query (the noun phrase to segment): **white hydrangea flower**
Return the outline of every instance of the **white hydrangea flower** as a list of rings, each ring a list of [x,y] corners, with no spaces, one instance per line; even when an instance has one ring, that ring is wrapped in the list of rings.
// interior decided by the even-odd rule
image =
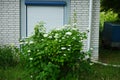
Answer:
[[[42,42],[44,39],[41,39]]]
[[[31,41],[28,43],[32,44],[35,42]]]
[[[46,37],[49,35],[47,34],[42,35],[45,37]]]
[[[53,37],[51,36],[47,37],[51,39]]]
[[[66,56],[66,54],[62,54],[65,56]]]
[[[67,32],[64,34],[68,35],[72,35],[72,33],[71,32]]]
[[[72,45],[67,45],[70,47]]]
[[[55,40],[58,41],[57,37]]]
[[[69,51],[70,51],[70,48],[66,49]]]
[[[27,51],[28,53],[32,51],[30,50]]]
[[[76,38],[74,37],[71,39],[76,40]]]
[[[26,41],[25,44],[28,44],[28,41]]]
[[[61,47],[62,50],[65,50],[67,48],[65,47]]]
[[[84,38],[80,37],[80,41],[81,40]]]
[[[33,58],[29,58],[29,60],[33,60]]]
[[[30,77],[33,78],[32,74]]]
[[[24,39],[20,39],[20,42],[24,41],[22,40]]]
[[[65,39],[65,37],[62,37],[62,39]]]
[[[83,60],[86,60],[90,58],[89,54],[88,56],[87,54]]]
[[[58,41],[61,42],[61,40]]]
[[[56,33],[54,37],[57,38],[59,38],[59,34]]]

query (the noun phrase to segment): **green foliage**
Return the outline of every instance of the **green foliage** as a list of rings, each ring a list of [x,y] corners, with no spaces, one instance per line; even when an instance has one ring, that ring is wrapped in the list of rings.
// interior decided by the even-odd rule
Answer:
[[[120,0],[101,0],[101,11],[107,11],[111,10],[119,15],[119,19],[120,17],[120,4],[119,6]]]
[[[18,50],[15,46],[3,45],[1,45],[0,48],[0,67],[6,69],[7,67],[14,66],[18,63],[19,59]]]
[[[102,31],[103,30],[104,22],[113,22],[118,20],[118,14],[114,13],[113,11],[109,10],[110,11],[102,12],[100,14],[100,31]]]
[[[19,65],[13,66],[15,67],[11,66],[13,67],[9,67],[6,69],[1,69],[0,67],[0,80],[30,80],[30,76],[26,76],[24,75],[28,73],[27,72],[23,67],[18,64]]]
[[[80,32],[76,27],[75,29],[75,25],[66,25],[59,29],[52,30],[51,32],[47,33],[45,31],[44,24],[42,23],[40,23],[36,25],[34,34],[31,36],[27,38],[21,40],[21,52],[22,50],[21,57],[23,61],[24,61],[30,75],[31,75],[31,79],[36,80],[73,80],[77,78],[79,78],[79,73],[81,73],[85,71],[89,71],[90,69],[89,65],[90,53],[88,52],[83,52],[83,40],[87,38],[86,33],[84,32]]]

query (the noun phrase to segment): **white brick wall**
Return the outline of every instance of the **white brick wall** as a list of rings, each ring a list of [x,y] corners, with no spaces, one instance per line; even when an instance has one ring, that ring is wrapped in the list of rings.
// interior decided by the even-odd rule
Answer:
[[[100,6],[100,0],[93,0],[93,9],[92,14],[93,12],[92,17],[92,27],[91,40],[91,46],[94,50],[93,49],[93,54],[92,55],[94,59],[98,59],[99,53],[99,20]]]
[[[89,1],[91,0],[71,0],[71,13],[72,19],[73,21],[74,9],[76,11],[77,15],[77,20],[78,26],[81,32],[82,31],[86,31],[88,27],[89,23]],[[99,45],[98,46],[99,42],[99,16],[100,4],[100,0],[93,0],[93,4],[92,7],[93,5],[92,16],[92,24],[91,35],[91,39],[90,43],[91,41],[90,47],[93,48],[92,58],[96,59],[97,61],[98,57],[98,53]],[[85,41],[84,44],[85,46],[84,48],[86,51],[87,47],[87,41]]]
[[[20,16],[19,11],[20,11],[19,8],[19,3],[20,5],[19,0],[0,0],[0,44],[13,44],[13,43],[17,45],[18,45],[19,36],[20,32],[19,34],[20,30],[19,32],[20,25],[19,23],[20,21],[19,22],[20,18],[19,14]]]
[[[81,31],[86,31],[88,27],[89,19],[89,12],[88,14],[89,10],[89,0],[71,0],[71,14],[72,20],[73,22],[74,10],[77,14],[77,23],[80,30]],[[87,41],[87,40],[83,43],[85,43],[84,46],[85,44],[84,49],[85,51],[87,48],[87,43],[86,45]]]

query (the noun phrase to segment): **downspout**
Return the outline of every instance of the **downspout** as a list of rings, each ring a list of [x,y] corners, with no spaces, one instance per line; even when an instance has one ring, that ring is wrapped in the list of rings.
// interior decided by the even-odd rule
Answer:
[[[89,5],[89,20],[88,31],[89,29],[88,34],[88,43],[87,50],[90,50],[91,40],[91,33],[92,21],[92,9],[93,5],[92,7],[93,3],[93,0],[90,0]]]

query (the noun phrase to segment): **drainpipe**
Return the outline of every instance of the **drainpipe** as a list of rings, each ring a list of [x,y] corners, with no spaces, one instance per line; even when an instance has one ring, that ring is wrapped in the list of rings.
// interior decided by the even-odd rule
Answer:
[[[91,32],[92,20],[92,9],[93,5],[92,7],[93,3],[93,0],[90,0],[89,3],[89,22],[88,31],[89,29],[88,34],[88,43],[87,50],[90,50],[91,38]]]

